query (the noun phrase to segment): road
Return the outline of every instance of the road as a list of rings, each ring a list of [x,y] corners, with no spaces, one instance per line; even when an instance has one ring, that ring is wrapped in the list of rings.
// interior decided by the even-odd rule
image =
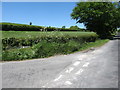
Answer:
[[[2,88],[118,88],[118,40],[111,40],[103,46],[98,48],[92,48],[92,49],[67,55],[59,55],[47,58],[38,59],[22,61],[4,62],[2,65]]]

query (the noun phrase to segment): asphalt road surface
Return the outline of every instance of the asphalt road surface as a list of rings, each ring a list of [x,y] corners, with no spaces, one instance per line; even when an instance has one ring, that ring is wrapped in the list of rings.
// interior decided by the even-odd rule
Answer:
[[[6,62],[2,64],[2,88],[118,88],[118,40],[111,40],[103,46],[95,49],[93,48],[90,50],[81,52],[77,52],[72,54],[66,55],[61,55],[55,56],[48,58],[38,59],[22,61]]]

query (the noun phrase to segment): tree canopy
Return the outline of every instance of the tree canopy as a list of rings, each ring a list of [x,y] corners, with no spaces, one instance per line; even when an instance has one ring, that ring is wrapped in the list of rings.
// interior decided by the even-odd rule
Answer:
[[[120,3],[104,2],[79,2],[73,10],[72,14],[71,15],[72,19],[75,19],[77,23],[83,23],[86,27],[88,30],[96,32],[101,38],[108,38],[112,36],[112,35],[117,29],[118,28],[120,27]]]
[[[64,29],[67,27],[63,26],[61,27]]]
[[[81,29],[77,26],[70,26],[70,30],[78,30]]]

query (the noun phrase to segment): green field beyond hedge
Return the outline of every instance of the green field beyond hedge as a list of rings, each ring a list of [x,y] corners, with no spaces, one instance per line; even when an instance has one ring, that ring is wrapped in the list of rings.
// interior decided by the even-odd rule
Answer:
[[[75,32],[63,31],[65,32],[59,31],[49,31],[45,32],[35,31],[0,31],[2,34],[2,39],[7,38],[29,38],[44,37],[81,37],[94,36],[98,36],[93,32]]]
[[[87,45],[88,43],[92,43],[98,40],[98,35],[92,32],[67,32],[55,31],[49,32],[31,31],[2,31],[2,42],[3,54],[2,52],[3,58],[2,56],[3,61],[21,60],[27,59],[40,58],[46,57],[58,54],[66,54],[74,52],[79,50],[83,48],[83,46]],[[22,48],[25,47],[27,48]]]

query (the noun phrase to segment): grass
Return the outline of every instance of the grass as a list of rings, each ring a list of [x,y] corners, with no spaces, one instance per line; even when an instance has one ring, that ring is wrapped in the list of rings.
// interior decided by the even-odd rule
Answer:
[[[85,50],[90,48],[93,47],[99,47],[103,45],[109,41],[109,39],[106,39],[102,40],[96,40],[95,42],[91,42],[86,44],[83,44],[82,48],[79,49],[79,51]]]
[[[93,32],[71,32],[63,31],[65,32],[59,31],[50,31],[44,32],[36,31],[0,31],[1,32],[2,32],[2,39],[7,38],[15,37],[16,38],[29,38],[33,37],[31,38],[38,37],[57,37],[55,36],[60,37],[61,37],[72,36],[70,37],[77,36],[82,36],[80,37],[90,35],[95,35],[95,33]]]

